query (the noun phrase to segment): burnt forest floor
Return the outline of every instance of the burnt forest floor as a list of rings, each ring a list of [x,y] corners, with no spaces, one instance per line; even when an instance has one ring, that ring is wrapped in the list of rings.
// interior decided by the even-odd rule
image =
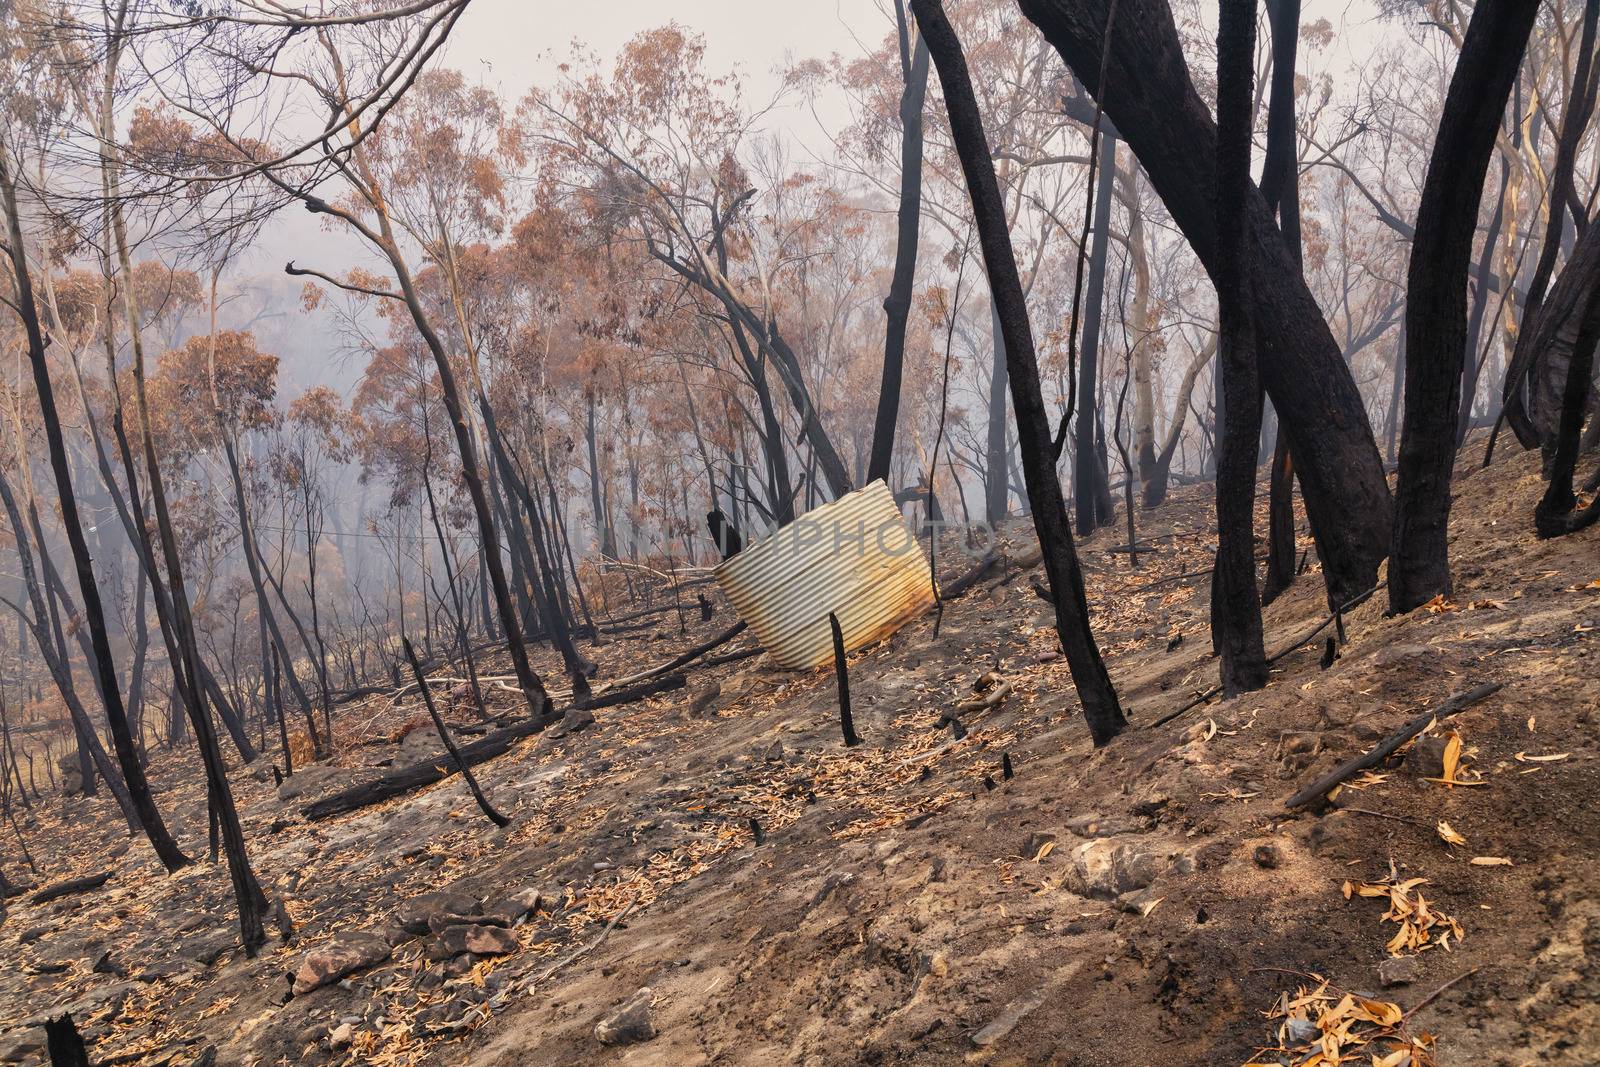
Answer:
[[[261,763],[231,774],[256,870],[298,929],[251,960],[238,950],[226,868],[205,862],[206,808],[194,757],[158,752],[152,770],[159,804],[198,863],[168,878],[142,840],[128,840],[109,798],[48,798],[21,820],[43,884],[109,870],[104,886],[39,905],[14,897],[0,931],[0,1060],[43,1063],[41,1019],[70,1009],[97,1064],[337,1064],[1043,1063],[1093,1065],[1295,1063],[1319,1016],[1363,1062],[1406,1063],[1380,1033],[1419,1041],[1442,1066],[1600,1063],[1600,752],[1600,527],[1554,542],[1534,539],[1530,515],[1542,488],[1536,455],[1503,453],[1486,472],[1463,459],[1453,517],[1454,599],[1390,620],[1381,593],[1344,617],[1347,640],[1325,670],[1323,635],[1280,660],[1265,691],[1196,707],[1164,727],[1146,726],[1214,685],[1207,620],[1211,487],[1178,488],[1165,506],[1138,515],[1139,535],[1160,549],[1130,570],[1120,524],[1081,543],[1099,641],[1134,726],[1102,751],[1091,748],[1045,602],[1031,588],[1043,575],[1027,519],[1006,526],[1003,562],[945,610],[937,637],[931,614],[850,659],[858,748],[841,745],[833,674],[769,670],[763,657],[690,670],[689,688],[597,713],[593,726],[532,736],[476,772],[511,827],[498,831],[479,815],[460,778],[337,819],[305,821],[306,801],[430,753],[418,704],[381,695],[339,709],[334,765],[300,771],[282,798]],[[1435,728],[1403,761],[1357,778],[1323,815],[1285,810],[1290,793],[1451,694],[1490,681],[1504,688]],[[489,954],[448,955],[435,936],[403,936],[396,923],[496,903],[533,888],[542,899]],[[720,598],[712,620],[666,621],[583,651],[600,663],[600,682],[656,664],[728,627],[733,615]],[[1264,612],[1269,652],[1291,645],[1327,617],[1315,565]],[[314,951],[353,943],[380,944],[381,963],[290,999],[288,979]],[[648,1041],[602,1045],[595,1024],[646,986]],[[1012,689],[994,708],[963,714],[964,739],[937,725],[992,670]],[[1380,975],[1393,936],[1421,930],[1430,940]],[[940,572],[955,575],[971,563],[949,545]],[[1425,748],[1450,760],[1445,774],[1421,766]],[[517,697],[494,691],[495,710],[515,714]],[[541,648],[539,670],[559,679],[558,661]],[[25,874],[8,836],[7,874]]]

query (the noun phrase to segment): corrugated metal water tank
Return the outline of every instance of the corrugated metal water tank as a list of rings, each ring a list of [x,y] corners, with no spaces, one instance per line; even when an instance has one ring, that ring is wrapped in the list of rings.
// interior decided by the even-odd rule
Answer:
[[[717,568],[714,576],[740,616],[779,666],[797,670],[817,667],[833,660],[829,613],[838,615],[847,652],[887,636],[934,604],[927,559],[884,482],[879,480],[814,510],[752,544]]]

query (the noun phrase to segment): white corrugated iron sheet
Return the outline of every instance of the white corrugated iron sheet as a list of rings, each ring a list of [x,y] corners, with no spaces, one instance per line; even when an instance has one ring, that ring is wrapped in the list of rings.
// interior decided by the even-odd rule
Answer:
[[[847,652],[888,636],[934,604],[927,559],[884,482],[880,479],[814,510],[752,544],[717,568],[714,576],[741,617],[778,665],[799,671],[832,662],[833,653],[828,613],[837,614]]]

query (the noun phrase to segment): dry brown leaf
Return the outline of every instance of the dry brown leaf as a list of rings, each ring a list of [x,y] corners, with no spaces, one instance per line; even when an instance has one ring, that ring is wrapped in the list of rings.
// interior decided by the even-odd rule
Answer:
[[[1442,840],[1451,845],[1463,846],[1467,844],[1466,839],[1449,825],[1448,821],[1440,820],[1437,824],[1436,830]]]
[[[1033,858],[1033,863],[1039,863],[1052,852],[1056,844],[1056,841],[1048,841],[1041,846],[1036,854]]]
[[[1478,856],[1473,858],[1469,861],[1472,865],[1483,866],[1512,866],[1513,862],[1510,858],[1502,857]]]
[[[1529,755],[1525,752],[1519,751],[1514,758],[1519,761],[1523,762],[1546,763],[1563,761],[1569,757],[1570,753],[1566,752],[1541,755]]]
[[[1457,777],[1462,746],[1462,741],[1457,731],[1451,731],[1448,737],[1442,760],[1443,771],[1442,778],[1447,781],[1454,781]]]

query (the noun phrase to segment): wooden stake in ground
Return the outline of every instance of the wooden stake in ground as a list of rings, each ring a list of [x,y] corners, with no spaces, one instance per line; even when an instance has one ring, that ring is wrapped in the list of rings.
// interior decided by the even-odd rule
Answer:
[[[48,1051],[52,1067],[90,1067],[85,1045],[69,1012],[54,1018],[47,1019],[45,1025]]]
[[[453,741],[437,711],[419,661],[408,637],[402,635],[402,644],[427,709],[443,744],[462,775],[483,814],[498,827],[503,828],[509,825],[511,820],[497,811],[485,796]]]
[[[848,671],[841,628],[836,615],[830,612],[828,617],[833,640],[842,732],[844,742],[847,747],[853,747],[860,744],[861,740],[854,729],[849,696]]]

